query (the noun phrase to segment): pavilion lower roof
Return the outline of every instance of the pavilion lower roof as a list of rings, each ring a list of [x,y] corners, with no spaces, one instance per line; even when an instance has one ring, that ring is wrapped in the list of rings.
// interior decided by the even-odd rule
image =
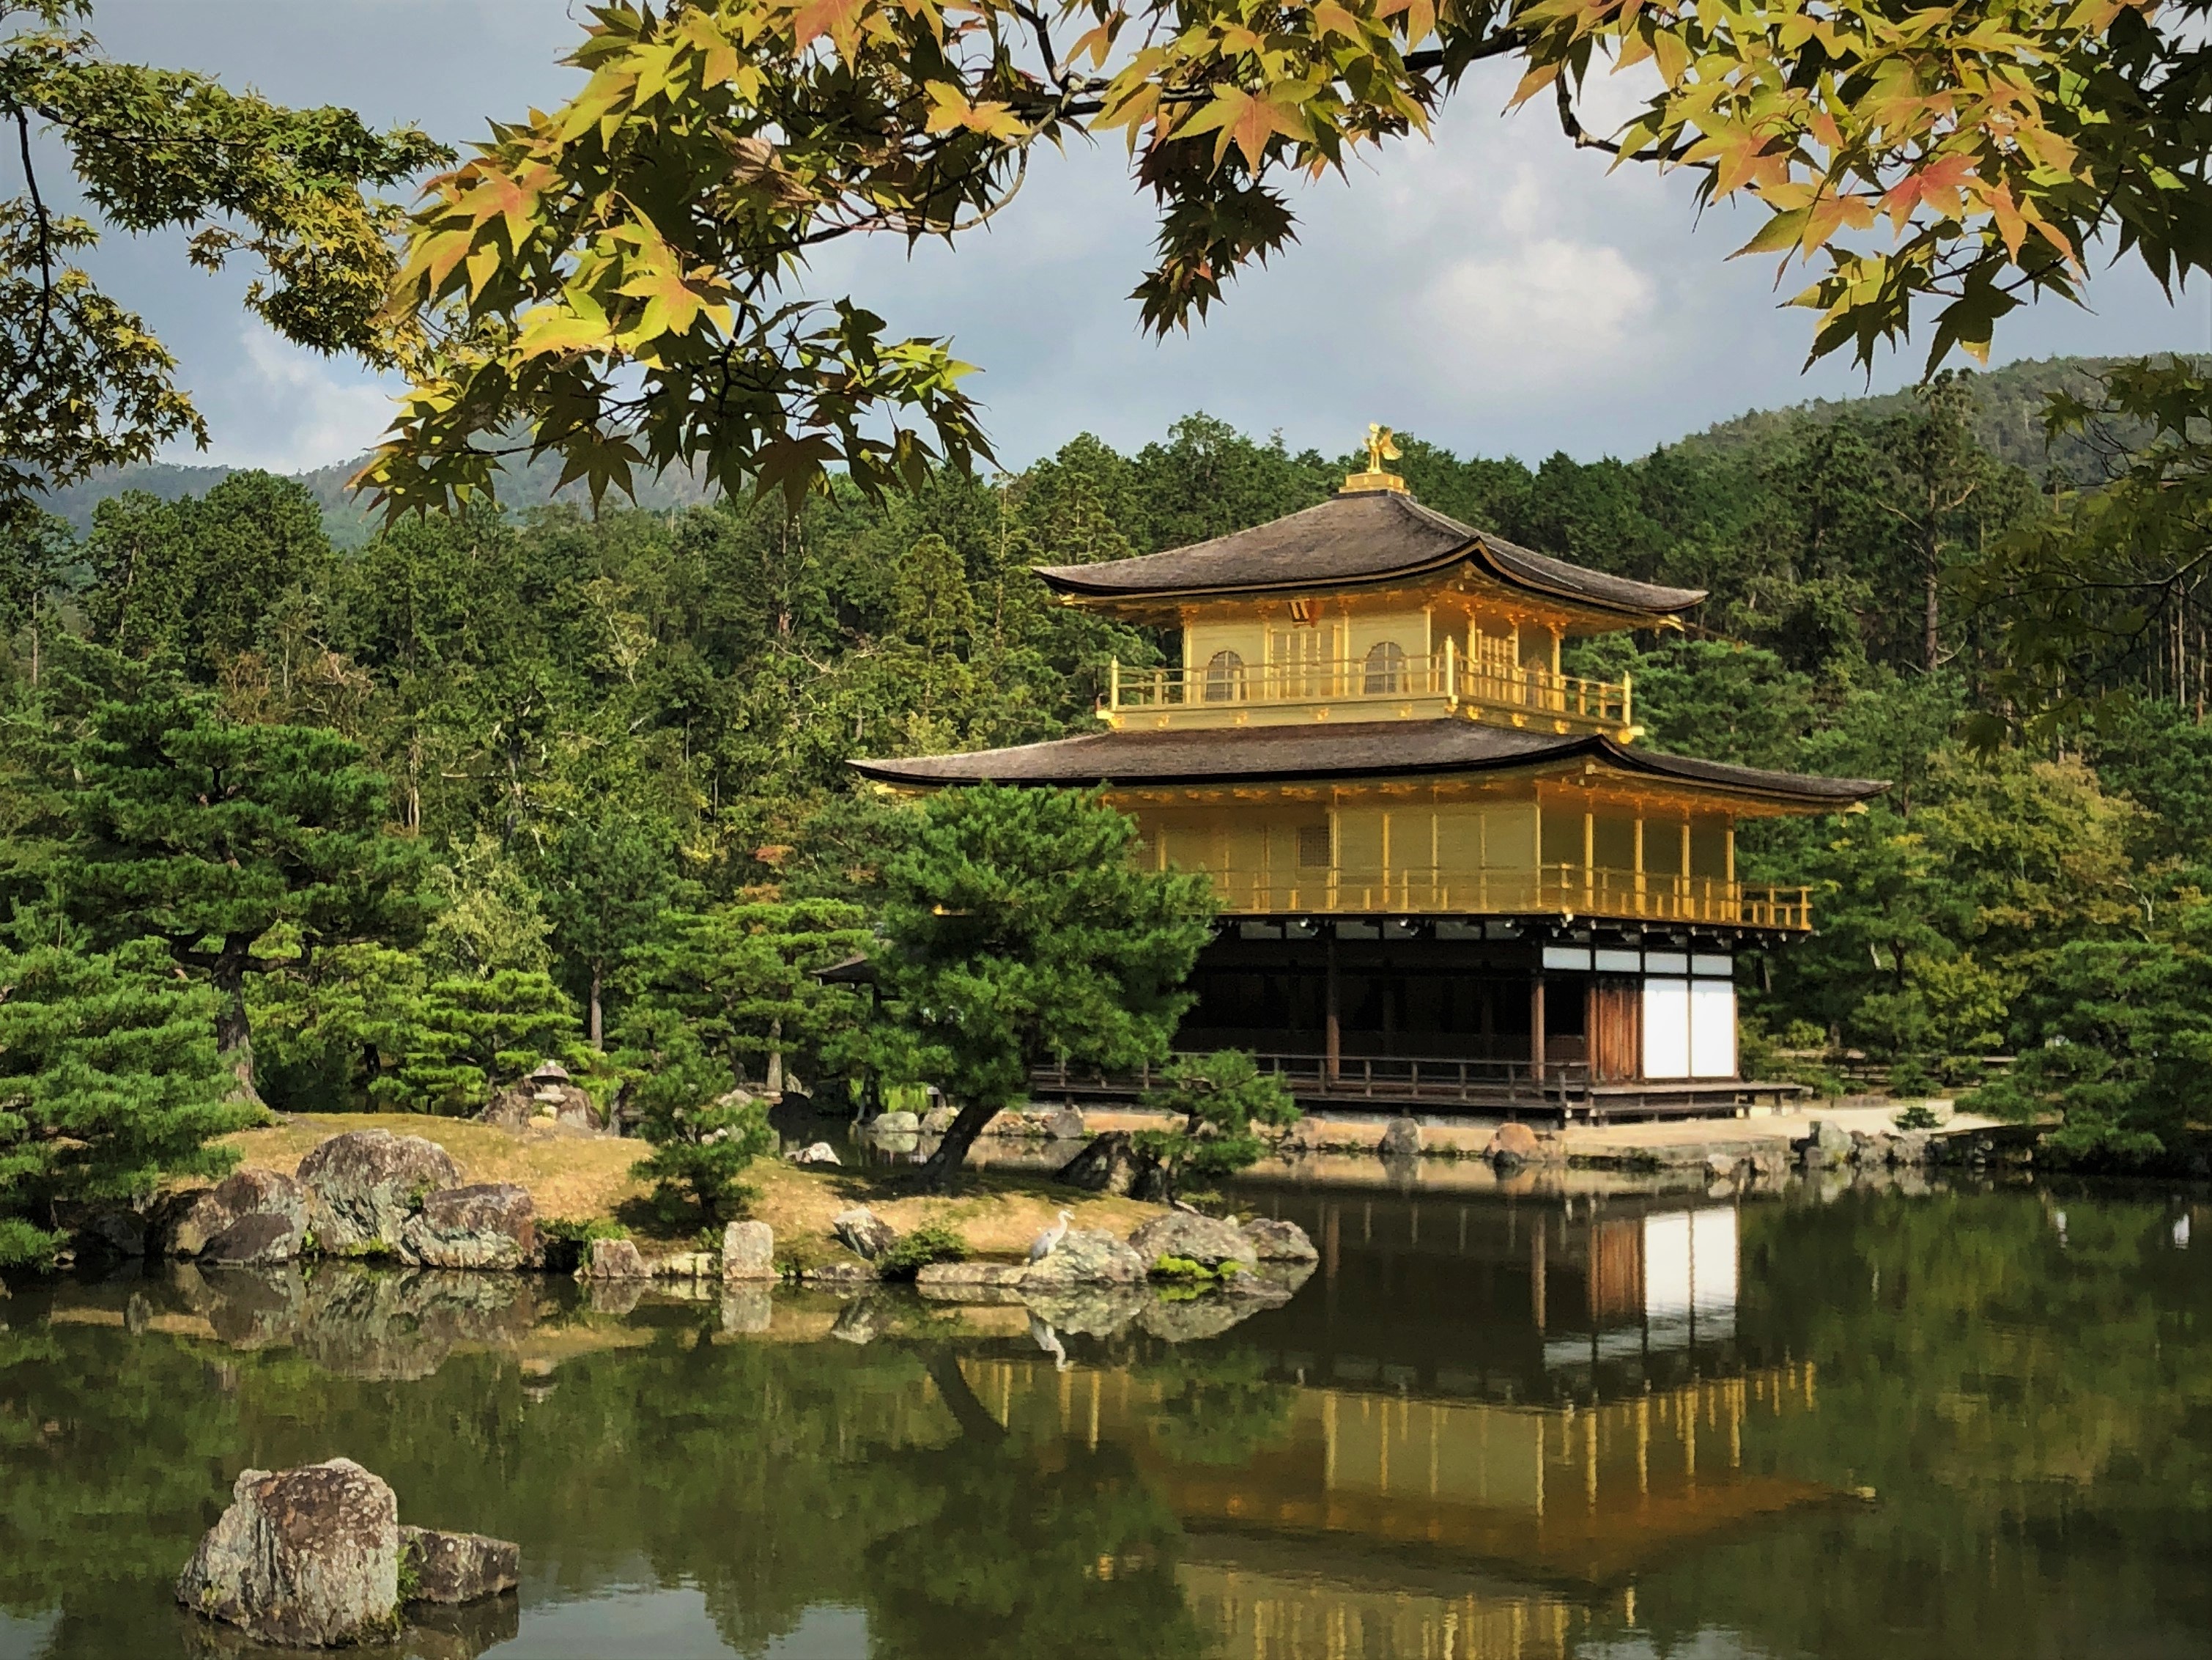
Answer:
[[[1705,593],[1620,578],[1536,553],[1461,523],[1393,490],[1342,494],[1301,512],[1232,534],[1157,554],[1091,564],[1038,568],[1038,574],[1056,593],[1073,599],[1108,600],[1283,593],[1387,582],[1447,569],[1463,560],[1502,586],[1540,598],[1638,618],[1673,617],[1701,603]]]
[[[929,787],[986,781],[1039,786],[1187,786],[1267,781],[1301,782],[1500,773],[1541,769],[1587,757],[1611,771],[1674,781],[1704,792],[1751,798],[1806,810],[1843,809],[1886,790],[1884,781],[1790,774],[1625,746],[1603,734],[1553,735],[1440,717],[1433,720],[1097,733],[1050,742],[960,754],[848,762],[863,776],[887,784]]]

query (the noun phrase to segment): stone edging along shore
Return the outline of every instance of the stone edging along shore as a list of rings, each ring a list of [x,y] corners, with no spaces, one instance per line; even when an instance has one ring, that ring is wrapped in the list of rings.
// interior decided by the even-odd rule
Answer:
[[[898,1230],[862,1206],[839,1212],[825,1240],[805,1239],[781,1258],[768,1222],[741,1219],[725,1227],[720,1250],[671,1249],[624,1237],[549,1240],[541,1233],[531,1191],[518,1183],[468,1183],[448,1151],[426,1138],[372,1128],[342,1132],[319,1141],[298,1162],[296,1173],[250,1165],[216,1185],[164,1195],[145,1213],[108,1212],[85,1219],[80,1238],[112,1254],[252,1268],[317,1259],[385,1260],[404,1267],[501,1271],[569,1270],[584,1280],[716,1280],[735,1284],[785,1280],[831,1286],[875,1282],[902,1238]],[[936,1263],[923,1268],[924,1290],[954,1297],[966,1286],[1000,1293],[1018,1284],[1041,1292],[1076,1284],[1125,1284],[1164,1274],[1232,1287],[1241,1276],[1257,1286],[1264,1265],[1311,1263],[1316,1253],[1302,1231],[1289,1225],[1257,1222],[1243,1226],[1185,1210],[1141,1207],[1151,1213],[1126,1239],[1097,1229],[1063,1228],[1056,1246],[1039,1262]]]

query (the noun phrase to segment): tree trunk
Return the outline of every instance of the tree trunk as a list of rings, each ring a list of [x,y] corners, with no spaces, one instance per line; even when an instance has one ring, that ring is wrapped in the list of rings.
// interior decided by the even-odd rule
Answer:
[[[1941,571],[1939,547],[1931,541],[1925,553],[1923,579],[1923,652],[1925,670],[1931,674],[1939,668],[1941,661],[1940,625],[1940,588]]]
[[[600,964],[595,961],[592,967],[589,997],[588,1021],[589,1043],[594,1050],[604,1051],[602,992],[603,973]]]
[[[211,980],[217,994],[216,1032],[219,1056],[237,1081],[234,1096],[257,1106],[263,1104],[257,1088],[250,1023],[243,991],[245,969],[243,952],[227,949],[217,958],[211,971]]]
[[[781,1023],[779,1018],[772,1021],[766,1066],[766,1092],[772,1097],[780,1098],[786,1086],[782,1055],[781,1049]]]
[[[963,1105],[936,1149],[920,1171],[920,1185],[927,1191],[941,1192],[964,1162],[965,1156],[983,1128],[1002,1109],[999,1103],[971,1103]]]

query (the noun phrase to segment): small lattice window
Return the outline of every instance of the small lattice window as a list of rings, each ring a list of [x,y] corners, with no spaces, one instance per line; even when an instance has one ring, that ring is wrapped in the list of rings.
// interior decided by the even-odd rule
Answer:
[[[1325,869],[1332,864],[1331,832],[1327,824],[1300,826],[1297,836],[1297,863],[1302,869]]]
[[[1363,689],[1366,695],[1395,695],[1404,690],[1406,682],[1406,654],[1401,646],[1395,641],[1382,641],[1371,647],[1365,655]]]
[[[1244,697],[1245,666],[1241,654],[1231,649],[1216,652],[1209,661],[1205,674],[1204,699],[1207,702],[1240,701]]]

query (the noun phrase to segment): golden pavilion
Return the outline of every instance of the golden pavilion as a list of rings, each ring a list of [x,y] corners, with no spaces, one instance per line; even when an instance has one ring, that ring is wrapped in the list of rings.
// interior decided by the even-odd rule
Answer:
[[[1094,787],[1136,821],[1145,860],[1210,875],[1223,908],[1217,937],[1200,956],[1179,1049],[1247,1048],[1283,1073],[1308,1105],[1389,1102],[1568,1116],[1742,1110],[1788,1090],[1739,1076],[1735,972],[1738,951],[1785,943],[1813,927],[1808,891],[1739,880],[1735,833],[1747,818],[1855,810],[1881,782],[1793,775],[1658,752],[1638,745],[1630,686],[1563,673],[1565,643],[1603,633],[1673,628],[1705,594],[1614,577],[1528,550],[1423,507],[1380,462],[1392,453],[1378,429],[1368,466],[1329,501],[1269,523],[1187,547],[1108,562],[1038,569],[1060,602],[1180,635],[1180,667],[1110,670],[1097,733],[996,751],[853,763],[863,776],[908,790],[973,782]],[[1053,1078],[1051,1089],[1113,1094],[1118,1080]]]

